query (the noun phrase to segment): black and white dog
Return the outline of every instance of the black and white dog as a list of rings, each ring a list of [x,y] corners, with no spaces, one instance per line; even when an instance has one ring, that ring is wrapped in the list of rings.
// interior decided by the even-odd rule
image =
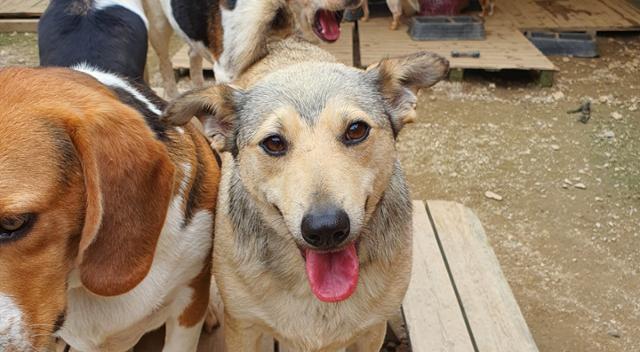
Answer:
[[[151,43],[159,58],[160,71],[164,81],[165,96],[174,97],[178,94],[169,53],[169,41],[174,32],[189,45],[190,73],[192,83],[196,88],[205,84],[202,72],[203,58],[212,63],[217,83],[232,81],[251,65],[267,54],[267,40],[276,37],[286,37],[296,30],[296,23],[291,23],[292,16],[284,15],[293,11],[305,14],[299,17],[306,27],[313,28],[316,36],[324,41],[331,42],[337,40],[340,34],[340,23],[342,10],[359,6],[362,0],[144,0],[146,14],[149,20],[149,35]]]
[[[40,61],[40,66],[54,66],[69,67],[84,63],[108,72],[114,73],[138,82],[143,83],[148,46],[147,22],[141,0],[52,0],[38,23],[38,41]]]

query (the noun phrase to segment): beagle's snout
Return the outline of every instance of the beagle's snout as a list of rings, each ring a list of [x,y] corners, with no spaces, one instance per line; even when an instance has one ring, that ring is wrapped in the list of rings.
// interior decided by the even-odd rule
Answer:
[[[316,248],[323,250],[330,250],[339,247],[349,235],[350,229],[350,219],[346,212],[342,209],[334,207],[324,207],[319,209],[313,210],[308,213],[303,217],[301,226],[302,236],[307,243]]]

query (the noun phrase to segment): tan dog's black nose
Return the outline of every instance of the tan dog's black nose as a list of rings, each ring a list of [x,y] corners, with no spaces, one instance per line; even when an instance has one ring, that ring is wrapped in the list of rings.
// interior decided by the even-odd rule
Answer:
[[[306,242],[317,249],[328,250],[339,247],[349,235],[350,229],[350,221],[348,216],[344,210],[334,207],[321,207],[323,208],[313,210],[304,216],[301,224],[302,236]]]

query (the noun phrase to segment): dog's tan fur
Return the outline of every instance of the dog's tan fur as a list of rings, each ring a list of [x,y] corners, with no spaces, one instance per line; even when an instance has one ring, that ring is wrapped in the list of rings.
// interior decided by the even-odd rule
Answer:
[[[436,55],[424,53],[383,61],[363,71],[337,64],[330,54],[298,38],[269,41],[269,55],[251,67],[235,82],[235,86],[220,85],[186,94],[169,106],[165,116],[175,124],[187,123],[193,115],[200,117],[208,135],[215,139],[221,137],[225,150],[219,200],[213,263],[215,278],[224,303],[224,325],[227,350],[237,352],[256,351],[259,337],[264,334],[273,335],[284,345],[296,351],[333,351],[350,346],[361,352],[378,351],[384,339],[387,319],[398,309],[408,285],[411,268],[411,201],[396,157],[395,138],[403,125],[413,120],[415,114],[416,90],[435,83],[447,73],[448,63]],[[356,292],[349,299],[336,303],[322,303],[311,293],[299,248],[305,245],[300,233],[300,221],[306,211],[319,201],[331,201],[343,207],[351,219],[351,240],[359,242],[360,278]],[[368,139],[357,146],[347,147],[337,139],[353,121],[365,121],[371,128]],[[284,157],[274,158],[263,151],[259,143],[273,133],[284,135],[291,148]]]

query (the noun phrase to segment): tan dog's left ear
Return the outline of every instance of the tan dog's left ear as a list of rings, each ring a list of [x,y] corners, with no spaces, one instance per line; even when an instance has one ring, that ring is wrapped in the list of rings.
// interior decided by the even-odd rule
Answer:
[[[162,230],[173,189],[174,167],[163,144],[158,141],[142,119],[131,108],[114,106],[112,111],[101,111],[96,113],[110,116],[89,116],[68,122],[70,135],[82,164],[86,198],[86,210],[83,229],[79,246],[78,260],[81,282],[89,290],[97,295],[114,296],[128,292],[141,282],[150,270],[159,236]]]
[[[432,86],[444,78],[449,69],[449,63],[445,58],[430,52],[419,52],[408,56],[387,59],[368,67],[365,75],[373,79],[386,102],[387,108],[395,134],[399,133],[404,124],[415,121],[415,110],[418,90]]]

